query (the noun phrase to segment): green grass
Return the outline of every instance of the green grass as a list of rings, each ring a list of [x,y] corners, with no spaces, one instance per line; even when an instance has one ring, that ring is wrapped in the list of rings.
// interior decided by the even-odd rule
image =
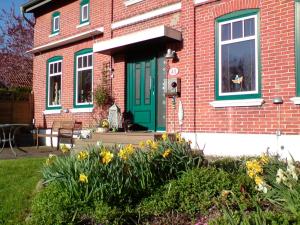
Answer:
[[[0,224],[11,225],[15,225],[24,224],[25,219],[29,211],[30,207],[31,200],[37,183],[41,177],[40,171],[43,163],[45,159],[41,158],[29,158],[27,159],[5,160],[0,160]]]

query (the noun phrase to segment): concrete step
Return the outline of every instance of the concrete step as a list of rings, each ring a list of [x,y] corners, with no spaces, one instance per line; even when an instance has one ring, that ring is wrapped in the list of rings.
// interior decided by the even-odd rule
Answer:
[[[161,138],[162,133],[146,132],[126,132],[128,133],[120,132],[110,132],[106,133],[93,133],[91,138],[87,139],[79,139],[75,140],[75,149],[83,149],[87,147],[89,145],[95,145],[98,141],[102,142],[104,146],[113,146],[117,144],[125,145],[130,144],[135,145],[133,146],[138,146],[141,141],[152,140],[156,140]]]

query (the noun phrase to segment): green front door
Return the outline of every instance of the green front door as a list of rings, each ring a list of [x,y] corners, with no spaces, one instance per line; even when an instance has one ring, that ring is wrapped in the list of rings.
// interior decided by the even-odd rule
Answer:
[[[132,118],[134,125],[135,129],[144,130],[149,130],[156,131],[156,85],[157,81],[156,70],[156,57],[150,57],[148,58],[131,60],[127,62],[127,110]]]

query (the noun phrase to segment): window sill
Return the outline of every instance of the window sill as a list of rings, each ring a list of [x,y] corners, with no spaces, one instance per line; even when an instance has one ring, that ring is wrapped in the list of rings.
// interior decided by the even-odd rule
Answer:
[[[210,1],[208,0],[194,0],[195,5],[196,4],[199,4],[204,3]]]
[[[124,4],[125,2],[125,6],[129,6],[140,2],[144,0],[125,0]]]
[[[61,109],[54,109],[56,110],[52,109],[54,110],[49,109],[44,111],[43,112],[44,115],[59,114],[61,113]]]
[[[93,107],[88,107],[90,108],[76,108],[70,109],[70,112],[73,113],[82,113],[89,112],[87,113],[93,112],[94,107],[93,109]]]
[[[245,99],[241,100],[221,100],[210,102],[210,105],[216,108],[227,107],[235,107],[235,106],[239,107],[256,106],[261,106],[264,102],[264,100],[262,99]]]
[[[50,35],[49,34],[49,38],[54,37],[60,34],[59,33],[59,32],[55,33],[54,33]]]
[[[294,97],[290,99],[295,105],[300,105],[300,97]]]
[[[76,28],[79,28],[90,25],[90,22],[88,21],[83,23],[82,23],[76,26]]]

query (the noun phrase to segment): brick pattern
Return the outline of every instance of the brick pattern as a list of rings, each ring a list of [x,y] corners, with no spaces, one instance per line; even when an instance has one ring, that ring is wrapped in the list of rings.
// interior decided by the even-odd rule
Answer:
[[[151,1],[147,0],[125,7],[123,0],[114,0],[108,1],[90,0],[91,8],[91,26],[75,29],[79,22],[79,1],[65,1],[54,6],[41,13],[36,13],[37,21],[35,29],[35,46],[37,46],[90,29],[94,27],[104,26],[104,35],[36,55],[34,61],[34,70],[35,118],[38,125],[46,124],[50,125],[53,119],[64,117],[71,118],[82,121],[86,127],[94,122],[93,113],[67,113],[43,116],[42,112],[45,108],[46,63],[47,59],[57,55],[63,56],[63,91],[62,102],[63,108],[73,108],[73,98],[74,53],[84,48],[91,48],[95,42],[163,24],[182,31],[183,37],[183,43],[166,43],[165,49],[170,48],[175,49],[179,58],[179,62],[170,62],[170,66],[179,68],[179,75],[182,80],[182,96],[176,100],[181,100],[184,108],[184,123],[182,127],[178,127],[177,111],[172,109],[171,99],[167,99],[167,131],[173,131],[173,124],[176,131],[181,130],[187,132],[217,132],[240,133],[257,133],[261,134],[274,133],[279,125],[284,134],[300,134],[299,118],[300,112],[299,106],[294,105],[289,99],[295,96],[295,65],[294,42],[294,0],[280,0],[276,1],[268,0],[211,0],[206,3],[195,6],[191,0],[182,0],[182,11],[174,13],[111,31],[111,23],[123,19],[178,2],[178,0]],[[215,100],[215,19],[221,16],[239,10],[250,9],[260,8],[260,29],[262,82],[262,96],[266,103],[259,107],[238,107],[214,108],[208,104]],[[124,112],[126,103],[125,66],[126,56],[124,52],[120,52],[113,57],[114,76],[111,81],[114,100]],[[94,53],[94,88],[101,82],[101,74],[103,62],[111,62],[111,57],[98,53]],[[49,39],[51,19],[51,14],[58,9],[61,13],[61,35]],[[282,96],[284,100],[284,105],[277,106],[272,103],[272,99],[277,96]]]

